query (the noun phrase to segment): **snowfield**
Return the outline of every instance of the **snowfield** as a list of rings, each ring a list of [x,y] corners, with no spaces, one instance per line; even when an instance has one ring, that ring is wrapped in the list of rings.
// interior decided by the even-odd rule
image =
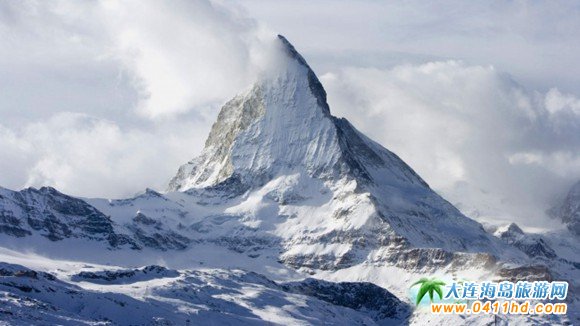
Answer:
[[[329,323],[346,325],[385,324],[408,313],[408,307],[387,291],[370,283],[331,283],[310,279],[302,282],[276,283],[257,273],[238,270],[209,269],[182,271],[169,270],[158,265],[129,270],[92,265],[81,263],[63,262],[69,268],[65,271],[60,268],[46,272],[29,269],[20,265],[4,263],[0,264],[0,295],[2,320],[9,323],[52,324],[164,324],[194,325],[203,324],[262,324],[266,322],[299,325]],[[339,301],[347,295],[350,301]]]

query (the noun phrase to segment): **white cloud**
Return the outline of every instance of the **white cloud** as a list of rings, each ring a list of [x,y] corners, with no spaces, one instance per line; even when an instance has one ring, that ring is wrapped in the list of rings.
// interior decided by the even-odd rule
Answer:
[[[553,88],[546,94],[545,101],[545,106],[548,111],[553,114],[563,110],[569,110],[576,115],[580,115],[580,100],[573,95],[569,94],[562,94],[557,88]]]
[[[0,143],[2,150],[10,150],[7,154],[11,160],[4,162],[8,177],[15,177],[26,186],[52,185],[67,193],[87,196],[124,197],[149,187],[164,189],[170,176],[176,171],[177,166],[191,158],[191,148],[200,148],[205,138],[201,138],[195,121],[175,122],[157,125],[153,130],[144,131],[132,128],[121,129],[115,122],[76,113],[64,112],[55,115],[46,121],[30,123],[19,133],[2,134],[2,140],[8,144]]]
[[[47,2],[25,0],[7,2],[0,5],[3,18],[0,22],[0,71],[5,77],[0,79],[0,83],[8,89],[3,93],[9,100],[0,105],[0,112],[7,112],[21,105],[40,106],[46,102],[54,108],[36,108],[51,113],[67,110],[96,113],[115,112],[110,107],[125,111],[137,102],[135,109],[145,118],[173,117],[177,114],[195,111],[195,107],[219,104],[250,84],[265,67],[273,50],[274,34],[235,10],[209,1],[197,1],[147,2],[132,0],[122,2],[105,0],[90,2],[57,1]],[[37,94],[33,94],[29,100],[11,95],[14,91],[23,95],[22,88],[28,87],[27,92],[36,85],[40,86]],[[97,104],[83,103],[82,99],[88,96]],[[75,107],[69,104],[70,99],[75,105],[83,105],[91,109]],[[48,92],[41,87],[48,86]]]
[[[577,93],[580,70],[577,60],[580,55],[580,2],[564,0],[470,1],[458,0],[432,1],[413,0],[399,1],[351,0],[280,0],[276,1],[244,0],[239,2],[246,7],[252,16],[268,23],[271,27],[287,36],[300,46],[303,52],[319,72],[326,73],[341,65],[356,65],[364,67],[391,67],[407,62],[419,63],[438,60],[460,59],[471,64],[492,64],[501,71],[508,71],[527,87],[544,91],[555,85],[567,92]]]
[[[32,163],[31,157],[32,149],[29,143],[17,135],[11,130],[0,125],[0,151],[2,154],[2,159],[0,159],[0,176],[4,184],[12,185],[15,184],[21,184],[28,173],[28,170]]]
[[[8,159],[1,160],[0,186],[12,188],[51,185],[74,195],[115,197],[128,196],[147,187],[162,189],[177,167],[193,157],[200,149],[221,104],[253,81],[272,60],[274,48],[273,34],[233,9],[208,1],[145,2],[141,1],[93,1],[89,2],[24,0],[0,2],[0,138],[0,150]]]
[[[526,207],[525,213],[535,210],[533,218],[518,210],[513,213],[527,224],[543,224],[543,212],[555,194],[580,177],[580,115],[571,109],[579,99],[571,95],[562,95],[556,88],[545,94],[528,92],[506,75],[489,66],[472,66],[455,60],[415,65],[403,65],[388,69],[347,68],[322,76],[334,114],[347,117],[359,128],[398,154],[423,176],[435,188],[457,200],[454,189],[466,183],[477,189],[483,189],[511,202],[512,206]]]
[[[112,40],[113,51],[134,74],[137,78],[138,88],[143,98],[139,106],[139,112],[152,118],[190,111],[195,106],[212,104],[234,95],[252,82],[264,66],[264,56],[271,50],[267,48],[273,44],[273,34],[258,26],[255,22],[208,1],[191,1],[149,2],[145,4],[141,1],[104,1],[103,20]]]

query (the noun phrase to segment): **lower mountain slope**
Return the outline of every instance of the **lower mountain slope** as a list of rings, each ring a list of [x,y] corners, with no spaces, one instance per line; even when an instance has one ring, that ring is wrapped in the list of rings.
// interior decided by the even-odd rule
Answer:
[[[278,284],[259,274],[238,270],[175,271],[156,266],[149,266],[131,270],[113,269],[95,272],[85,271],[97,267],[84,264],[76,267],[85,270],[72,275],[66,275],[59,271],[59,277],[47,272],[34,270],[15,264],[0,263],[0,321],[17,324],[29,324],[96,325],[172,325],[227,324],[260,325],[268,323],[301,325],[312,324],[357,325],[381,325],[402,322],[410,315],[409,307],[387,291],[371,283],[331,283],[313,279],[285,284]],[[94,281],[101,286],[94,286]]]

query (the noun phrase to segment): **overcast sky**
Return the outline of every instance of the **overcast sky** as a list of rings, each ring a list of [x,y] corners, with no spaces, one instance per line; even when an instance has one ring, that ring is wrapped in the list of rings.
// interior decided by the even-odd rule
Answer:
[[[76,196],[125,197],[149,187],[163,190],[178,166],[198,154],[221,104],[253,82],[264,66],[274,34],[284,34],[313,66],[327,90],[333,114],[351,119],[355,126],[401,156],[435,188],[454,200],[467,188],[497,197],[500,201],[514,203],[512,215],[535,226],[546,222],[542,213],[552,199],[580,177],[580,5],[577,1],[396,1],[231,1],[38,1],[0,0],[0,186],[17,189],[29,186],[51,185]]]

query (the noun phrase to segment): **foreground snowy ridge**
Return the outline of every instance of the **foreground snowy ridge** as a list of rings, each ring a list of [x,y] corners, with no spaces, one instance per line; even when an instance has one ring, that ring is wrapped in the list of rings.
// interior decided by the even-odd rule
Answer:
[[[347,120],[331,116],[323,87],[304,59],[284,37],[278,36],[281,64],[247,91],[224,105],[199,157],[181,167],[164,194],[149,190],[134,198],[118,200],[72,198],[51,188],[14,191],[0,188],[0,260],[7,262],[0,269],[0,292],[6,308],[0,312],[0,319],[12,322],[146,324],[221,323],[250,324],[268,322],[279,324],[395,324],[430,321],[434,323],[488,323],[487,316],[471,317],[448,316],[437,320],[419,310],[410,315],[407,287],[419,277],[435,275],[469,279],[555,278],[569,280],[574,294],[580,264],[564,251],[578,250],[578,241],[557,242],[558,235],[527,235],[515,225],[489,233],[478,223],[468,218],[435,192],[399,157],[357,131]],[[549,319],[550,324],[564,324],[569,317]],[[533,323],[545,320],[534,316]]]
[[[278,284],[259,274],[237,270],[174,271],[156,265],[130,270],[84,271],[74,274],[67,280],[62,280],[48,273],[36,271],[17,265],[2,263],[0,267],[0,290],[3,294],[1,298],[0,319],[11,323],[92,324],[170,324],[183,325],[216,324],[258,324],[262,322],[301,324],[320,324],[329,322],[334,324],[353,325],[373,324],[406,318],[409,314],[409,307],[387,291],[371,283],[331,283],[313,279],[297,282]],[[98,288],[89,283],[103,285]]]

